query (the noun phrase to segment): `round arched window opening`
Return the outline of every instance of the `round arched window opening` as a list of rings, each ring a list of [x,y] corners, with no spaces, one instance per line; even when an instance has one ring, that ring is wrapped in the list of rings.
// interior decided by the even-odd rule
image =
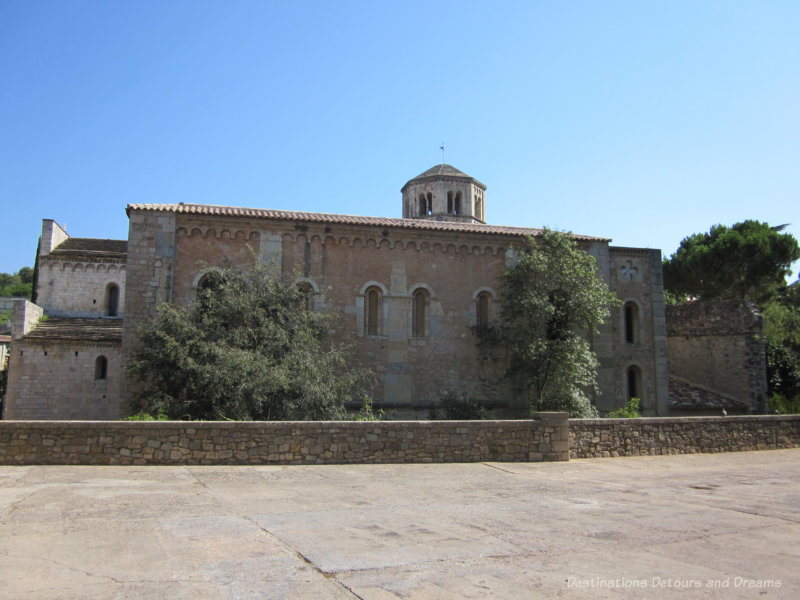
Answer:
[[[111,283],[106,286],[105,303],[105,312],[106,316],[114,317],[118,316],[119,302],[119,287],[116,283]]]
[[[108,363],[106,356],[98,356],[95,362],[95,380],[103,380],[107,379]]]

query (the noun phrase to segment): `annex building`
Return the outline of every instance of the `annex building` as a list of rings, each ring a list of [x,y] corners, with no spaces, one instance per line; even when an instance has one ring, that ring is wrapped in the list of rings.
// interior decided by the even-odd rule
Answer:
[[[136,331],[161,302],[192,303],[206,267],[244,267],[252,261],[252,252],[262,261],[276,261],[285,277],[298,277],[308,291],[310,309],[331,309],[338,317],[333,338],[353,342],[357,365],[369,367],[378,375],[373,404],[398,417],[426,417],[445,393],[480,399],[497,415],[520,408],[507,389],[493,385],[491,376],[480,363],[471,326],[497,318],[500,299],[498,285],[502,271],[520,249],[525,236],[541,234],[539,229],[486,224],[486,185],[453,167],[442,163],[409,180],[402,189],[402,219],[191,204],[130,204],[128,240],[73,239],[54,220],[44,219],[37,255],[34,302],[19,301],[14,314],[8,389],[3,416],[8,419],[115,419],[126,413],[136,391],[121,371],[126,356],[137,343]],[[599,360],[600,395],[594,400],[601,414],[624,405],[632,395],[641,398],[645,415],[668,414],[667,337],[659,250],[612,246],[607,238],[573,234],[580,246],[596,258],[599,274],[621,301],[600,334],[589,340]]]

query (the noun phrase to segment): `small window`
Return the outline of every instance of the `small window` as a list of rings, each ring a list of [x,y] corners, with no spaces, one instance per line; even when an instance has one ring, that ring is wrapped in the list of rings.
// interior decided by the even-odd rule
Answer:
[[[103,380],[107,379],[107,366],[108,368],[107,358],[104,356],[98,356],[95,362],[95,380]]]
[[[641,380],[639,368],[632,366],[627,369],[626,380],[627,378],[627,396],[629,401],[632,398],[641,398]]]
[[[382,306],[382,295],[380,290],[376,287],[372,287],[367,290],[365,300],[365,329],[366,335],[375,336],[380,334],[380,317]]]
[[[113,317],[118,316],[119,292],[119,288],[116,284],[112,283],[106,287],[106,316],[110,316]]]
[[[457,192],[455,196],[454,209],[454,214],[459,215],[462,213],[461,206],[462,195],[460,191],[458,192]]]
[[[412,336],[420,338],[425,337],[426,333],[426,320],[427,298],[427,294],[425,290],[419,289],[413,293],[412,318]]]
[[[428,192],[427,194],[426,203],[426,215],[432,215],[432,193]]]
[[[623,319],[624,317],[624,330],[625,342],[630,344],[639,343],[640,339],[638,328],[638,306],[633,302],[627,302],[624,306]]]
[[[489,323],[489,310],[491,298],[489,292],[481,292],[477,298],[477,304],[476,308],[477,312],[476,319],[476,323],[478,327],[487,327]]]
[[[424,194],[420,194],[418,200],[418,215],[423,216],[427,214],[427,203]]]

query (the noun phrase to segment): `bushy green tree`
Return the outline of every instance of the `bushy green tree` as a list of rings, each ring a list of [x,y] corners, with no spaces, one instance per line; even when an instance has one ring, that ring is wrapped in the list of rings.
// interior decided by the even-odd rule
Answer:
[[[228,270],[207,272],[207,285],[200,290],[196,301],[190,308],[161,304],[153,320],[140,330],[140,348],[133,353],[126,366],[131,375],[143,382],[144,387],[133,410],[156,414],[160,411],[175,419],[236,420],[322,420],[344,418],[346,401],[363,398],[367,373],[348,370],[346,349],[329,344],[323,339],[331,324],[331,314],[309,310],[305,291],[294,283],[282,281],[269,266],[256,264],[247,272]]]
[[[679,301],[692,298],[703,300],[730,298],[750,299],[758,304],[762,304],[786,286],[785,278],[791,274],[790,265],[800,258],[800,247],[792,234],[780,233],[784,226],[772,227],[765,223],[753,220],[747,220],[729,227],[722,225],[714,225],[708,233],[698,233],[684,238],[676,252],[663,263],[664,285],[667,295]]]
[[[0,273],[0,296],[11,297],[9,296],[30,298],[32,293],[33,269],[28,267],[24,267],[14,274],[4,273]]]
[[[569,235],[547,230],[540,237],[527,239],[516,263],[507,267],[502,279],[503,300],[499,323],[476,329],[479,347],[485,359],[502,361],[506,366],[505,375],[520,392],[525,394],[532,411],[547,410],[567,410],[571,416],[585,417],[598,416],[586,393],[596,393],[597,359],[587,340],[587,335],[595,332],[608,316],[610,307],[619,302],[598,275],[594,257],[581,250]]]
[[[767,303],[763,310],[764,333],[766,340],[767,370],[771,407],[781,412],[800,413],[800,281],[783,290]]]

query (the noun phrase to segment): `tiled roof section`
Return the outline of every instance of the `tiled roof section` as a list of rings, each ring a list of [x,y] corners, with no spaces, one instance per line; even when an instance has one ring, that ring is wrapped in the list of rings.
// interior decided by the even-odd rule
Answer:
[[[74,257],[89,257],[106,258],[125,259],[127,255],[127,240],[96,239],[92,238],[78,238],[72,237],[67,239],[62,243],[51,251],[51,255],[63,258]]]
[[[93,341],[102,342],[121,342],[122,336],[123,320],[119,318],[82,318],[50,317],[38,324],[36,328],[26,335],[24,339]]]
[[[9,345],[11,341],[11,336],[9,335],[0,335],[0,344],[5,345]]]
[[[424,231],[433,231],[503,235],[512,236],[534,236],[542,234],[542,229],[481,224],[438,221],[422,219],[406,219],[344,215],[323,213],[313,213],[294,211],[286,211],[194,204],[129,204],[127,208],[128,214],[132,210],[166,212],[204,216],[239,217],[292,222],[305,222],[327,224],[356,225]],[[575,240],[594,241],[611,241],[607,238],[570,234]]]
[[[725,410],[737,413],[747,412],[747,406],[742,402],[738,400],[695,385],[684,379],[670,375],[669,380],[669,404],[671,409],[676,410],[719,411]]]
[[[413,183],[417,183],[444,178],[452,178],[469,180],[480,186],[485,190],[486,186],[478,180],[448,164],[440,164],[431,168],[410,180],[403,186],[403,191],[409,185]]]

